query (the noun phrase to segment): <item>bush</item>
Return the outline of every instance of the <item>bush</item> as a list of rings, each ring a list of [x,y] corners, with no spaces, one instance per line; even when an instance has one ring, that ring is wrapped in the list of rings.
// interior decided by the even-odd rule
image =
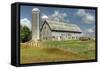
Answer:
[[[80,37],[79,40],[84,41],[91,40],[89,37]]]

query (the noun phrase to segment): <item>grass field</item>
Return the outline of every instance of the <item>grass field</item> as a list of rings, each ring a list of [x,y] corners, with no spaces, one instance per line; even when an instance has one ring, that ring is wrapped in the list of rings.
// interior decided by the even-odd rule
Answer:
[[[40,47],[31,46],[27,46],[27,47],[22,44],[20,46],[20,62],[21,64],[28,63],[35,63],[46,62],[50,62],[65,61],[69,61],[84,60],[88,60],[95,59],[95,41],[91,40],[92,41],[81,41],[75,40],[77,41],[73,40],[73,41],[71,40],[69,41],[45,41],[39,42]]]

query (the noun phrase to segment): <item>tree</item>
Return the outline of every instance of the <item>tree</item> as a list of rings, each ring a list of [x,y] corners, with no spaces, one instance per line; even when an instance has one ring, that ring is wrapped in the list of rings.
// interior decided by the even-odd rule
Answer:
[[[21,26],[20,24],[20,42],[26,42],[30,40],[31,38],[31,32],[28,27],[24,26]]]

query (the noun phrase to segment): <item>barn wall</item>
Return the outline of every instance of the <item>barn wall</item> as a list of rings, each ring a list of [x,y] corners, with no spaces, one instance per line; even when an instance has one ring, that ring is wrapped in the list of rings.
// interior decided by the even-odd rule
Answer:
[[[48,40],[49,39],[50,41],[51,37],[51,31],[48,25],[45,23],[43,26],[42,30],[41,31],[41,40]]]
[[[78,40],[81,35],[81,33],[76,33],[64,32],[52,32],[52,40]]]

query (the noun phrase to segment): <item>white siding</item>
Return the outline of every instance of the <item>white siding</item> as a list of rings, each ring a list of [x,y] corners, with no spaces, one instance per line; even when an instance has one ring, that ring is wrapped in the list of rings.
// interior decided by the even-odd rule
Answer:
[[[43,40],[47,40],[51,38],[51,31],[47,24],[45,23],[42,29],[41,34],[41,39]]]
[[[81,34],[82,33],[76,33],[64,32],[52,32],[52,39],[55,40],[78,40]]]

